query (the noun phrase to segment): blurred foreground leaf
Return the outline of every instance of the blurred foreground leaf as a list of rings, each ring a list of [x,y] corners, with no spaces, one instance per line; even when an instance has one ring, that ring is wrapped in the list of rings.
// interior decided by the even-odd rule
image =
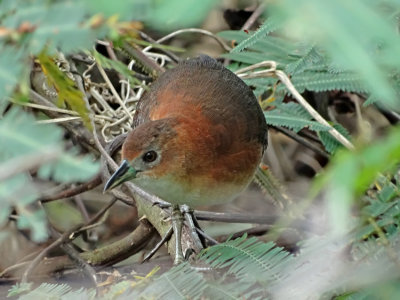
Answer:
[[[37,125],[32,115],[23,112],[19,109],[15,107],[8,111],[0,122],[0,139],[2,147],[0,149],[0,164],[13,157],[16,169],[24,169],[25,158],[30,155],[36,153],[43,156],[52,155],[54,151],[59,152],[51,161],[39,166],[38,175],[42,178],[48,179],[52,177],[55,180],[61,182],[70,182],[86,180],[96,174],[99,168],[98,164],[94,163],[90,157],[78,158],[76,151],[72,150],[68,153],[63,153],[62,132],[59,127],[52,125]],[[32,238],[36,241],[43,241],[47,236],[46,221],[42,209],[33,209],[29,206],[38,198],[39,193],[30,179],[24,174],[18,174],[0,183],[0,224],[4,223],[7,219],[13,207],[15,208],[19,216],[17,224],[20,229],[32,229]]]

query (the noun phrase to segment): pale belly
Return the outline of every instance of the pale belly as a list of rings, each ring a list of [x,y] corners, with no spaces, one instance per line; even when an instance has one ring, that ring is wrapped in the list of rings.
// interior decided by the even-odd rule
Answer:
[[[139,177],[133,180],[133,182],[147,191],[155,195],[172,204],[178,204],[180,205],[185,204],[191,207],[219,204],[231,201],[241,192],[246,188],[251,181],[252,177],[247,178],[238,184],[237,182],[233,183],[219,183],[211,182],[209,183],[205,182],[201,184],[197,184],[195,189],[193,186],[187,186],[179,184],[172,176],[167,176],[165,177],[156,179],[146,178],[141,178]]]

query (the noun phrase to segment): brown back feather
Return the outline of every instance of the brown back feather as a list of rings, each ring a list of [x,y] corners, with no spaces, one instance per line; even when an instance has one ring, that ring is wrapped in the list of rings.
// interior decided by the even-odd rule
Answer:
[[[184,111],[187,118],[192,113],[201,112],[213,125],[214,135],[219,135],[216,151],[220,154],[233,153],[242,150],[235,146],[241,142],[258,142],[265,149],[267,145],[267,127],[264,116],[252,91],[241,79],[210,57],[204,55],[180,63],[177,67],[162,74],[138,103],[133,125],[136,127],[150,120],[172,117]]]

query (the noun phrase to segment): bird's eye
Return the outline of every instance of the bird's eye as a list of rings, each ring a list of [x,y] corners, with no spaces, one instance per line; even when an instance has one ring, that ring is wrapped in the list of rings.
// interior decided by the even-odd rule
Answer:
[[[157,154],[156,152],[151,150],[151,151],[146,152],[143,156],[142,158],[144,162],[149,163],[155,161],[157,158]]]

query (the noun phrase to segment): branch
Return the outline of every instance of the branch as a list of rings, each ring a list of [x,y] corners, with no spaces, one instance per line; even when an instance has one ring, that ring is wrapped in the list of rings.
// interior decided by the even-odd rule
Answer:
[[[79,254],[80,257],[93,266],[100,266],[113,264],[123,260],[143,249],[151,239],[155,232],[155,230],[147,220],[142,220],[136,229],[124,238],[113,243],[97,249]],[[37,265],[48,252],[48,250],[60,245],[63,241],[63,237],[61,237],[42,252],[39,256],[35,258],[35,264],[33,261],[21,263],[9,268],[1,273],[0,277],[4,278],[9,277],[16,277],[24,267],[32,265],[32,269],[28,271],[28,276],[34,267],[36,271],[34,275],[44,275],[65,269],[74,267],[73,263],[67,256],[63,256],[48,258],[39,265]]]
[[[52,201],[72,197],[85,192],[93,189],[102,183],[101,173],[89,181],[73,188],[67,189],[58,193],[54,195],[45,195],[38,199],[40,201],[43,203],[51,202]]]
[[[330,155],[324,151],[314,144],[310,142],[306,139],[302,137],[298,134],[294,132],[283,127],[277,126],[273,126],[274,129],[282,133],[291,138],[300,144],[320,155],[325,158],[329,159]]]

